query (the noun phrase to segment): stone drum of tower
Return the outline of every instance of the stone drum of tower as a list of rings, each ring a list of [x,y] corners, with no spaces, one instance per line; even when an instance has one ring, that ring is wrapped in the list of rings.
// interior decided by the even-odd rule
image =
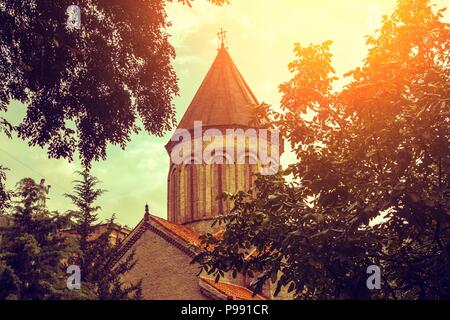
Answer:
[[[269,135],[261,135],[261,129],[265,123],[264,119],[258,119],[256,109],[259,103],[232,60],[226,48],[222,45],[211,67],[183,117],[179,124],[175,134],[165,147],[171,157],[168,179],[168,221],[186,225],[199,232],[211,231],[211,219],[229,211],[232,204],[221,197],[223,192],[234,193],[238,191],[247,191],[254,185],[255,173],[261,170],[261,162],[255,150],[265,149],[273,158],[273,162],[279,165],[279,156],[282,144]],[[183,161],[174,161],[174,154]]]

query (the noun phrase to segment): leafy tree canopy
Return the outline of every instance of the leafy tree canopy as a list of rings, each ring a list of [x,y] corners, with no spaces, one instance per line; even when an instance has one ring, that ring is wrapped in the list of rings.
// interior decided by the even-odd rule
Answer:
[[[399,0],[392,15],[384,18],[381,29],[373,36],[367,37],[368,53],[363,65],[347,74],[353,80],[342,91],[333,91],[332,84],[336,78],[331,63],[330,42],[305,47],[299,44],[295,46],[296,59],[288,66],[294,78],[280,86],[283,112],[270,114],[297,156],[297,161],[277,176],[258,178],[255,189],[232,196],[235,206],[229,215],[219,219],[227,225],[221,240],[209,234],[202,238],[207,248],[195,258],[207,272],[219,278],[225,272],[242,272],[255,277],[253,285],[257,293],[265,283],[273,282],[277,293],[285,289],[298,298],[424,298],[433,299],[450,297],[450,189],[449,63],[450,43],[449,25],[441,21],[443,9],[434,11],[427,0]],[[382,290],[367,290],[367,269],[371,265],[380,266],[382,274]],[[312,114],[312,119],[305,120],[304,114]],[[294,178],[288,183],[287,176]]]
[[[175,115],[172,99],[178,92],[176,75],[170,63],[176,54],[169,42],[167,28],[170,24],[166,16],[166,0],[113,0],[109,1],[89,0],[71,1],[67,0],[55,1],[34,0],[28,1],[0,0],[0,111],[6,111],[11,100],[19,100],[27,105],[26,116],[18,126],[12,127],[5,119],[0,117],[0,129],[10,135],[12,129],[32,146],[48,147],[49,157],[72,159],[74,152],[78,151],[84,165],[89,165],[92,160],[105,159],[107,144],[114,144],[124,148],[132,133],[140,131],[139,118],[147,132],[160,136],[174,125]],[[74,3],[81,8],[81,28],[70,30],[66,27],[66,9]],[[225,4],[227,0],[212,0],[217,5]],[[180,0],[180,2],[190,5],[191,0]]]

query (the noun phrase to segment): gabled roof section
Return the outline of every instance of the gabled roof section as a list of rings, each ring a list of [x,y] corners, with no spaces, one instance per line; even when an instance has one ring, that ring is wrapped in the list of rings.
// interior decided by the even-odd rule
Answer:
[[[183,240],[189,245],[196,245],[200,244],[199,235],[199,234],[191,229],[178,224],[173,223],[161,218],[151,215],[150,214],[150,219],[153,220],[170,232]]]
[[[187,254],[193,256],[195,248],[193,246],[200,245],[199,234],[191,229],[168,221],[162,218],[149,214],[147,218],[143,218],[131,232],[122,242],[117,255],[113,260],[112,265],[115,265],[132,247],[139,239],[144,234],[145,230],[152,230]]]
[[[234,284],[220,281],[216,283],[214,280],[206,277],[200,277],[200,287],[216,298],[218,299],[239,300],[267,300],[260,295],[253,295],[252,291],[244,287]]]
[[[223,45],[219,50],[216,58],[178,126],[178,128],[189,129],[193,129],[194,121],[202,121],[203,127],[237,126],[240,127],[259,127],[256,117],[255,108],[259,103],[255,96],[237,68],[228,52]]]
[[[120,260],[142,236],[146,230],[151,230],[188,255],[193,256],[196,246],[200,244],[199,234],[191,229],[168,221],[153,215],[149,214],[141,220],[122,243],[117,255],[110,266],[114,267]],[[252,291],[244,287],[234,284],[222,281],[216,282],[212,279],[200,276],[199,279],[199,284],[204,294],[215,299],[244,300],[266,300],[262,295],[253,295]],[[221,236],[223,232],[219,231],[216,236]]]

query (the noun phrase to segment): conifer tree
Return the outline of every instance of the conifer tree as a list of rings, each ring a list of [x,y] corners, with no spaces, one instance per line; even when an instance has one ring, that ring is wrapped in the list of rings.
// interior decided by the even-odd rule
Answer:
[[[6,177],[6,173],[4,172],[8,169],[0,165],[0,215],[4,214],[4,210],[6,209],[8,203],[9,197],[9,195],[6,189],[5,183]]]
[[[82,179],[75,180],[74,193],[65,195],[70,199],[77,209],[69,212],[72,217],[78,237],[79,247],[79,252],[75,260],[80,267],[81,271],[82,290],[87,294],[93,294],[98,299],[118,299],[139,298],[140,287],[140,283],[128,285],[124,285],[120,279],[122,275],[133,267],[135,263],[134,258],[134,254],[130,255],[125,261],[121,262],[113,268],[112,263],[116,255],[120,244],[111,242],[111,234],[114,223],[114,215],[108,222],[108,227],[106,231],[97,238],[92,238],[92,232],[96,226],[97,218],[97,212],[102,208],[94,203],[106,190],[96,188],[100,182],[86,170],[78,173]]]
[[[69,251],[64,239],[59,236],[61,230],[66,226],[68,221],[66,217],[60,215],[56,212],[50,212],[42,203],[40,187],[33,179],[25,178],[18,183],[17,190],[13,193],[14,199],[11,216],[12,222],[11,226],[4,228],[0,248],[0,299],[63,299],[69,296],[66,286],[66,275],[63,261],[67,258]]]
[[[115,225],[114,221],[115,215],[108,221],[108,227],[107,231],[94,241],[92,241],[90,256],[92,256],[92,265],[94,266],[87,275],[91,281],[95,283],[97,291],[98,299],[105,300],[141,299],[141,280],[135,284],[127,285],[123,284],[121,278],[124,274],[135,266],[136,261],[134,251],[125,260],[114,265],[114,260],[117,256],[120,245],[111,242],[111,234]]]
[[[96,189],[96,185],[99,183],[98,179],[90,175],[88,171],[77,171],[81,178],[80,180],[74,180],[74,194],[65,194],[66,197],[70,199],[77,208],[77,210],[72,210],[68,212],[72,219],[79,238],[79,248],[82,254],[79,257],[79,262],[80,268],[84,269],[85,264],[89,265],[92,262],[87,259],[91,258],[86,256],[86,253],[90,251],[89,244],[89,236],[93,230],[94,224],[97,220],[97,212],[102,208],[94,204],[96,201],[106,190],[100,189]]]

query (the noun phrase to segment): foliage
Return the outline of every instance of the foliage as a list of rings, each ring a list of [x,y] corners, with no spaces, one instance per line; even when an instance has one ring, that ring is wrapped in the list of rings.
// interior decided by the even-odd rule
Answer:
[[[122,275],[135,266],[134,252],[112,268],[112,264],[119,248],[119,243],[111,243],[114,221],[114,217],[108,222],[106,231],[96,237],[93,237],[96,225],[98,207],[94,203],[105,191],[95,187],[100,182],[87,171],[79,172],[82,179],[75,181],[74,195],[66,195],[80,210],[67,212],[64,216],[48,211],[45,202],[49,188],[44,187],[44,180],[39,184],[29,178],[21,180],[16,191],[12,193],[14,207],[7,211],[12,213],[7,217],[12,223],[1,228],[0,249],[0,299],[107,299],[138,299],[142,297],[140,282],[126,286],[121,282]],[[69,263],[80,266],[81,273],[81,290],[66,290],[66,276],[65,270]],[[77,236],[71,237],[73,229]]]
[[[6,189],[5,180],[6,182],[6,175],[5,171],[8,169],[0,165],[0,215],[5,213],[4,211],[8,205],[9,198],[9,193]]]
[[[170,25],[166,12],[167,0],[113,0],[109,1],[89,0],[71,1],[67,0],[55,1],[34,0],[28,1],[0,0],[0,111],[7,111],[10,100],[17,100],[27,105],[26,116],[20,124],[14,127],[4,118],[0,116],[0,130],[10,136],[13,130],[31,146],[47,147],[49,157],[72,159],[75,151],[80,154],[83,164],[89,167],[92,160],[106,159],[106,145],[111,144],[124,148],[133,133],[141,132],[142,126],[149,133],[160,136],[172,128],[175,122],[175,112],[172,102],[174,95],[178,94],[177,78],[171,63],[175,56],[175,52],[169,41],[167,29]],[[81,10],[81,28],[71,30],[66,27],[67,8],[75,3]],[[209,0],[214,4],[223,5],[228,0]],[[178,0],[190,6],[191,0]]]
[[[206,272],[220,277],[223,272],[241,272],[256,276],[253,286],[257,293],[270,279],[275,285],[277,293],[283,288],[299,298],[309,299],[326,298],[450,299],[450,239],[449,140],[449,54],[450,42],[449,25],[441,21],[443,9],[434,11],[427,0],[399,0],[394,14],[384,18],[382,26],[376,35],[367,38],[369,50],[363,66],[348,73],[353,80],[340,91],[333,91],[334,71],[331,65],[330,42],[304,47],[299,44],[295,46],[296,59],[288,66],[294,77],[280,86],[283,112],[270,114],[297,156],[298,161],[274,177],[259,177],[255,189],[234,195],[235,206],[229,215],[219,219],[227,224],[221,240],[209,234],[203,237],[206,248],[195,258]],[[366,268],[374,264],[380,266],[382,273],[382,290],[368,290],[366,286]]]
[[[111,234],[114,223],[114,217],[110,219],[108,230],[104,233],[96,240],[92,242],[91,249],[89,253],[91,257],[93,267],[89,270],[86,276],[86,280],[96,284],[98,299],[105,300],[117,300],[138,299],[142,299],[141,286],[142,280],[128,285],[124,284],[122,280],[123,275],[133,268],[136,263],[134,251],[123,260],[114,265],[114,261],[118,254],[119,244],[115,244],[111,243]]]
[[[111,235],[114,224],[114,216],[108,223],[107,230],[97,237],[94,237],[94,229],[99,226],[96,224],[97,218],[96,212],[102,208],[95,205],[96,200],[106,191],[97,187],[99,180],[86,171],[76,172],[81,176],[81,180],[75,180],[74,193],[66,195],[78,209],[67,212],[73,220],[79,246],[79,252],[71,259],[73,263],[80,266],[81,272],[82,289],[87,296],[93,295],[98,299],[117,299],[138,298],[140,290],[140,282],[126,286],[121,281],[121,277],[135,266],[134,253],[122,262],[112,268],[112,261],[116,257],[119,244],[113,244]]]
[[[145,131],[159,136],[171,128],[175,120],[172,98],[178,91],[175,72],[170,64],[176,53],[168,40],[166,29],[169,25],[165,10],[165,1],[110,1],[84,0],[75,2],[80,6],[82,15],[81,29],[70,30],[66,28],[66,10],[74,1],[21,1],[1,0],[0,5],[0,49],[0,110],[6,110],[9,102],[14,99],[27,104],[27,113],[22,123],[15,127],[20,136],[32,145],[47,146],[49,155],[57,158],[62,157],[71,159],[75,150],[79,151],[84,164],[106,157],[106,147],[108,143],[124,147],[133,132],[138,132],[137,118],[141,118]]]
[[[55,212],[50,213],[42,204],[40,185],[36,184],[32,179],[26,178],[19,182],[17,190],[14,194],[15,200],[11,217],[13,222],[11,226],[3,228],[2,239],[0,246],[0,299],[61,299],[71,296],[67,293],[63,260],[68,258],[69,251],[64,239],[59,236],[59,232],[67,225],[68,220],[64,217]]]
[[[89,174],[88,170],[75,172],[82,178],[79,180],[74,180],[74,194],[65,194],[65,196],[71,200],[78,210],[67,211],[74,223],[76,231],[79,236],[79,246],[81,251],[86,252],[89,240],[89,235],[93,232],[94,224],[98,220],[97,213],[102,207],[94,205],[94,204],[98,199],[106,190],[96,188],[99,182],[97,178]],[[80,263],[80,267],[84,268],[84,259],[81,258]]]

